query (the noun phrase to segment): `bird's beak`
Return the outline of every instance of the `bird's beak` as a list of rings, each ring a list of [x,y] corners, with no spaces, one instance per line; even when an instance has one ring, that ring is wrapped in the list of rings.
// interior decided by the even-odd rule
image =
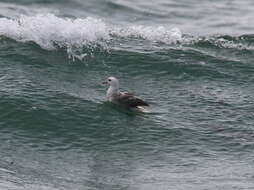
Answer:
[[[109,82],[105,81],[101,83],[104,85],[109,84],[107,83]]]

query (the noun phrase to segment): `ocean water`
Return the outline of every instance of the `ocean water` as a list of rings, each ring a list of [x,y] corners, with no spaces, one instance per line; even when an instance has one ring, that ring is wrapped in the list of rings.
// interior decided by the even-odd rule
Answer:
[[[0,190],[170,190],[254,190],[254,62],[254,2],[250,0],[161,0],[153,1],[137,0],[63,0],[59,1],[47,0],[0,0],[0,166]],[[109,76],[114,76],[120,79],[121,88],[134,93],[150,103],[150,113],[143,114],[128,112],[106,102],[105,99],[106,87],[100,84]]]

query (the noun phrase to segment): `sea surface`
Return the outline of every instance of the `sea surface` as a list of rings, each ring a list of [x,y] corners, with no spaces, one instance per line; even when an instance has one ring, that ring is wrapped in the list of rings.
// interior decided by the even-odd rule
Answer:
[[[254,190],[254,0],[248,0],[86,0],[0,0],[0,190]],[[105,95],[107,87],[101,84],[109,75],[119,78],[122,90],[133,92],[150,104],[150,113],[131,112],[106,102]]]

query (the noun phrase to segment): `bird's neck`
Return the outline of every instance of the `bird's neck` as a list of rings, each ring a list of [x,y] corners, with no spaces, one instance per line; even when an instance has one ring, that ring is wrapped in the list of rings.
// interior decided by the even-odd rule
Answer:
[[[110,102],[112,98],[112,97],[119,94],[119,88],[118,87],[110,86],[107,91],[107,98]]]

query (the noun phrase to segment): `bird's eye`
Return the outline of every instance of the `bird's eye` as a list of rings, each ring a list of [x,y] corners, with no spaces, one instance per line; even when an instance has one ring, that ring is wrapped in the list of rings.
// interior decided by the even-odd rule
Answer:
[[[111,81],[111,79],[108,79],[108,81]]]

